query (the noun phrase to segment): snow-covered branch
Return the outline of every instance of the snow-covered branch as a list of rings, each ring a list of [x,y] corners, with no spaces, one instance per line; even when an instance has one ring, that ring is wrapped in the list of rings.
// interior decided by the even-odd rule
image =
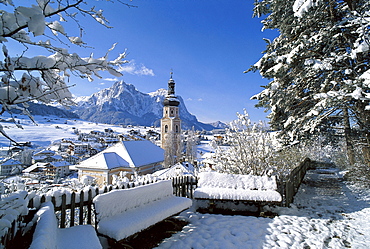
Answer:
[[[115,59],[109,59],[110,54],[116,45],[115,43],[101,58],[96,58],[91,55],[87,57],[82,57],[78,54],[69,52],[68,47],[73,46],[86,47],[87,45],[82,39],[83,28],[79,22],[79,18],[91,17],[100,25],[111,28],[107,25],[108,21],[103,14],[103,10],[95,8],[82,0],[59,0],[55,1],[43,0],[37,0],[31,7],[23,6],[17,6],[11,1],[2,0],[0,4],[8,6],[0,11],[0,41],[2,45],[3,59],[0,63],[0,103],[3,112],[21,108],[27,115],[27,102],[33,100],[47,103],[56,101],[64,105],[70,105],[72,96],[67,85],[66,80],[72,75],[91,81],[95,78],[101,78],[100,71],[106,71],[119,78],[121,74],[116,68],[125,63],[126,51],[121,52]],[[64,23],[71,19],[77,26],[80,36],[72,36],[68,34]],[[24,49],[21,54],[11,55],[8,48],[17,43],[23,45]],[[34,48],[43,49],[46,54],[35,56],[27,56]],[[131,7],[130,4],[120,3]]]

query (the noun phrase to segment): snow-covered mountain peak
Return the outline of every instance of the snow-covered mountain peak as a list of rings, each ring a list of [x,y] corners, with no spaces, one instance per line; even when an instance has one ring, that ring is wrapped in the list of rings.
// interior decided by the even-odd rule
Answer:
[[[75,99],[77,106],[73,111],[83,119],[95,122],[117,124],[126,124],[150,126],[159,126],[163,111],[163,101],[167,94],[167,89],[158,89],[157,91],[149,93],[143,93],[137,90],[134,85],[125,83],[124,81],[117,81],[109,88],[104,89],[87,97],[80,97]],[[180,103],[180,115],[184,129],[189,129],[193,126],[197,129],[204,129],[209,130],[214,128],[210,125],[200,123],[195,116],[189,113],[181,96],[177,96]]]

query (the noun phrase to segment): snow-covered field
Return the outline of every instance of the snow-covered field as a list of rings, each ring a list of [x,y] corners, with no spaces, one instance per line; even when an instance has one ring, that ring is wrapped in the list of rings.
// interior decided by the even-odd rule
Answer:
[[[343,181],[343,174],[336,169],[328,169],[326,170],[310,170],[307,174],[295,198],[294,205],[289,208],[278,208],[274,210],[280,215],[273,218],[267,218],[247,216],[229,216],[210,214],[202,214],[191,211],[182,213],[190,222],[182,231],[165,240],[158,248],[179,248],[183,249],[190,248],[198,249],[203,248],[305,248],[370,248],[370,191]]]
[[[88,133],[93,130],[104,132],[104,129],[111,128],[114,132],[124,133],[132,129],[143,131],[145,129],[143,128],[132,127],[124,128],[118,125],[104,124],[91,122],[80,120],[74,120],[56,117],[34,116],[36,123],[34,123],[26,117],[20,118],[15,118],[15,122],[19,122],[23,129],[16,128],[16,124],[12,122],[0,122],[3,127],[5,132],[13,139],[18,142],[31,142],[39,146],[48,146],[51,142],[65,138],[77,138],[77,136],[74,132],[75,128],[84,133]],[[2,136],[0,136],[0,147],[5,147],[9,146],[9,140]],[[2,118],[5,119],[10,118],[3,115]]]

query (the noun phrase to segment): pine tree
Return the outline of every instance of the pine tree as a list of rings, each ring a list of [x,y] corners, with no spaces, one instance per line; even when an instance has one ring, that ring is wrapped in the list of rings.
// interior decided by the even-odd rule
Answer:
[[[351,143],[353,139],[353,133],[351,124],[355,124],[360,137],[367,148],[370,128],[369,116],[370,112],[370,82],[369,27],[370,21],[369,2],[364,0],[340,2],[333,0],[290,0],[286,1],[272,0],[256,1],[254,12],[256,16],[267,15],[263,22],[265,29],[277,29],[280,33],[278,37],[268,43],[263,56],[250,70],[258,70],[262,76],[272,80],[262,92],[253,97],[259,100],[258,106],[266,108],[271,111],[269,115],[271,127],[280,131],[280,136],[287,141],[291,141],[309,137],[313,134],[325,132],[332,132],[333,127],[341,127],[341,133]]]

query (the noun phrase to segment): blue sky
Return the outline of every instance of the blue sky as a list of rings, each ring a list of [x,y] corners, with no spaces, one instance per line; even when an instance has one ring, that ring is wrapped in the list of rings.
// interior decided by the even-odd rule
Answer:
[[[92,51],[96,57],[103,56],[113,43],[119,43],[110,55],[113,60],[119,53],[127,49],[128,54],[127,59],[132,61],[124,67],[124,76],[117,79],[107,74],[103,74],[104,79],[97,79],[92,82],[72,78],[69,82],[77,85],[70,90],[77,96],[87,96],[101,89],[109,87],[117,80],[123,80],[134,85],[140,91],[147,93],[155,91],[160,88],[166,88],[171,69],[176,83],[176,94],[181,95],[185,102],[189,112],[197,116],[201,122],[210,122],[220,120],[226,122],[236,119],[236,112],[242,112],[245,107],[254,122],[265,118],[264,110],[254,108],[256,101],[249,100],[251,96],[263,90],[260,86],[268,83],[257,73],[242,73],[260,59],[266,43],[261,38],[274,38],[277,33],[270,31],[261,32],[261,19],[252,18],[253,0],[156,0],[134,0],[130,2],[138,8],[129,8],[118,3],[112,4],[105,1],[96,1],[97,8],[102,8],[113,29],[107,29],[99,25],[88,18],[80,18],[81,24],[85,29],[82,39],[95,49],[82,49],[71,47],[69,51],[77,50],[82,57],[88,57]],[[76,25],[74,29],[65,28],[70,35],[77,32]]]

